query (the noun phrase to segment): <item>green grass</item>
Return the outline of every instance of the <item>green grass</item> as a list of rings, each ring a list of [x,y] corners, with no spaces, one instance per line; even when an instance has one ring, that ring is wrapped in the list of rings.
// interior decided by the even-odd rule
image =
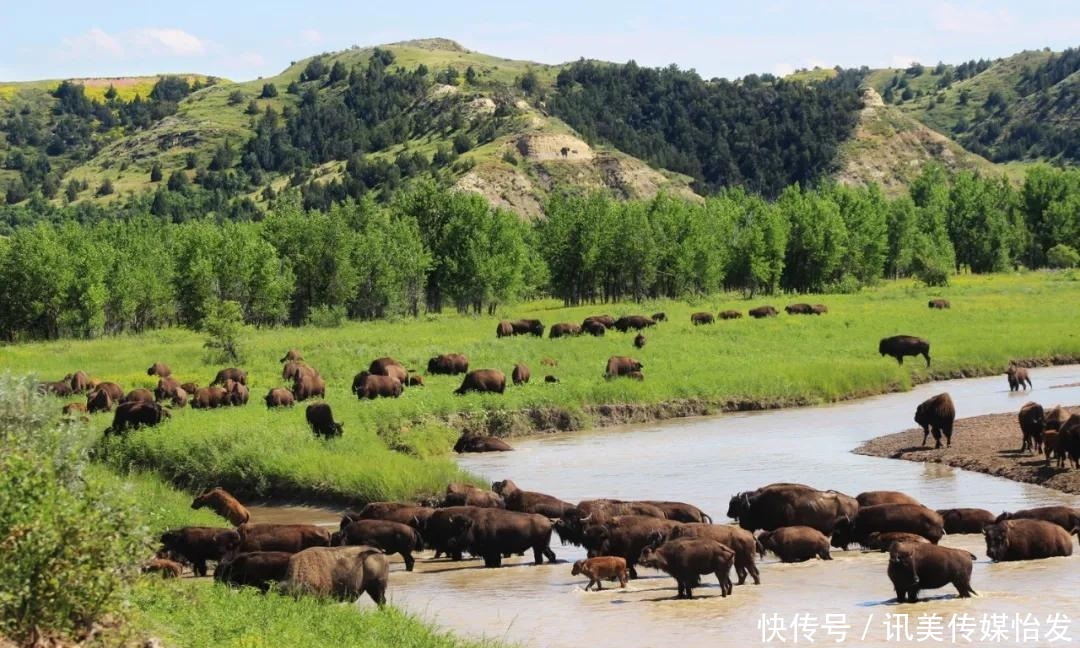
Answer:
[[[447,315],[395,322],[350,323],[338,329],[283,328],[246,331],[243,338],[253,398],[248,407],[210,411],[178,410],[166,426],[134,432],[108,447],[112,465],[150,470],[191,489],[218,484],[250,495],[312,496],[355,501],[402,498],[437,492],[448,480],[465,478],[444,453],[457,434],[446,422],[462,414],[490,429],[521,429],[522,411],[559,411],[580,427],[591,424],[590,405],[621,403],[650,404],[688,399],[710,403],[714,411],[748,401],[772,406],[816,403],[908,387],[927,378],[1002,371],[1011,358],[1080,357],[1080,282],[1055,272],[957,277],[948,289],[924,289],[909,281],[892,282],[855,294],[745,300],[729,295],[689,303],[610,304],[567,309],[552,301],[524,304],[503,315],[540,318],[547,324],[580,320],[588,314],[666,311],[671,320],[647,331],[648,345],[638,352],[631,345],[632,336],[612,332],[602,339],[494,338],[495,318]],[[200,334],[182,330],[165,330],[133,336],[0,347],[0,365],[53,380],[79,368],[130,388],[154,386],[144,369],[154,360],[169,362],[177,378],[207,384],[217,368],[204,363]],[[376,357],[390,354],[422,372],[430,355],[458,351],[469,355],[472,368],[497,367],[508,374],[516,361],[532,367],[534,381],[525,387],[508,387],[506,395],[453,395],[460,378],[428,376],[426,388],[409,388],[401,398],[359,402],[349,392],[352,376]],[[266,411],[260,400],[269,388],[282,384],[278,359],[290,347],[299,348],[328,381],[327,399],[346,428],[342,439],[316,441],[307,429],[302,406],[286,411]],[[824,317],[786,316],[759,321],[746,318],[703,327],[690,326],[689,313],[772,303],[779,308],[792,301],[825,302],[831,311]],[[932,342],[933,368],[911,359],[902,367],[876,353],[879,338],[900,333],[924,336]],[[633,355],[644,363],[645,382],[604,380],[601,375],[608,356]],[[930,311],[926,298],[940,295],[953,301],[952,311]],[[97,415],[92,424],[99,431],[110,423],[109,415]],[[544,384],[544,373],[558,375],[560,384]],[[560,362],[554,369],[539,365],[546,356]]]

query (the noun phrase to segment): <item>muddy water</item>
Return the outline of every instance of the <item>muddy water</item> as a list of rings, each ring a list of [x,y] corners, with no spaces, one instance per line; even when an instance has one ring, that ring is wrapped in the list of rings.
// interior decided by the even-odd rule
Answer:
[[[736,586],[733,596],[723,599],[711,577],[693,602],[674,600],[674,580],[647,569],[627,588],[584,593],[584,580],[570,576],[570,562],[583,556],[583,549],[554,546],[561,563],[536,567],[517,558],[501,569],[484,569],[475,561],[418,563],[417,572],[405,573],[398,564],[391,580],[391,599],[398,605],[463,634],[505,639],[531,646],[742,646],[763,644],[761,617],[777,615],[788,625],[798,613],[823,624],[827,615],[840,615],[848,626],[846,642],[862,646],[907,643],[886,632],[887,615],[907,614],[913,637],[921,614],[937,615],[926,622],[931,643],[952,643],[954,615],[970,614],[976,625],[967,642],[960,622],[958,645],[1047,645],[1047,613],[1061,611],[1074,618],[1067,635],[1080,642],[1080,556],[1022,563],[990,564],[981,536],[947,536],[941,543],[969,550],[977,556],[972,582],[980,597],[957,600],[951,587],[922,594],[933,601],[894,605],[884,554],[835,550],[834,561],[784,565],[767,558],[761,568],[763,584]],[[1036,389],[1030,394],[1009,394],[1003,377],[928,384],[911,391],[826,407],[733,415],[546,437],[516,442],[516,452],[464,457],[462,467],[493,480],[511,477],[523,488],[551,493],[570,501],[598,497],[682,500],[695,503],[722,523],[731,494],[772,482],[791,481],[854,493],[874,489],[903,490],[932,507],[974,506],[997,511],[1060,503],[1080,506],[1080,497],[952,468],[854,455],[850,452],[860,441],[908,428],[916,405],[932,394],[950,391],[961,417],[1015,411],[1030,398],[1048,404],[1080,402],[1080,365],[1033,370]],[[1016,639],[1015,615],[1037,614],[1036,640]],[[983,616],[1004,613],[1007,638],[983,635]],[[839,637],[818,628],[815,643],[832,643]],[[786,628],[779,633],[792,644],[793,632]]]

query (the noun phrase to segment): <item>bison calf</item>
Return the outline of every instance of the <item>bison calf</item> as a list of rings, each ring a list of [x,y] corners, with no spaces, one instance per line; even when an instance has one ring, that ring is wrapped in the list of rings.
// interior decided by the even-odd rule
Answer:
[[[625,588],[628,580],[628,573],[625,558],[611,556],[602,556],[576,561],[573,566],[571,575],[585,575],[590,579],[584,590],[588,591],[595,584],[597,591],[603,590],[601,580],[618,580],[621,588]]]

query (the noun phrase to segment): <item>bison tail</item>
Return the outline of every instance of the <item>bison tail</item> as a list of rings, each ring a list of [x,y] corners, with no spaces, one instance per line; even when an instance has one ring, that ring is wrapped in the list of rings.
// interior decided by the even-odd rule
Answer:
[[[708,524],[713,524],[713,519],[707,514],[703,512],[701,515],[703,522],[707,523]]]
[[[421,534],[414,529],[413,533],[414,535],[414,547],[416,551],[423,551],[425,547]]]

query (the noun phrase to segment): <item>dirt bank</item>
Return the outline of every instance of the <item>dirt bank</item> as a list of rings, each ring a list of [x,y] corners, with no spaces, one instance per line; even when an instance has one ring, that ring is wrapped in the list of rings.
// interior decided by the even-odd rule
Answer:
[[[918,428],[874,438],[853,451],[858,454],[922,462],[938,463],[1022,482],[1037,484],[1070,493],[1080,493],[1080,470],[1056,467],[1056,460],[1048,467],[1043,456],[1020,451],[1021,435],[1015,413],[971,417],[955,421],[952,448],[933,449],[933,439],[929,437],[927,447],[921,447],[923,432]],[[1080,405],[1065,406],[1073,411],[1080,411]]]

